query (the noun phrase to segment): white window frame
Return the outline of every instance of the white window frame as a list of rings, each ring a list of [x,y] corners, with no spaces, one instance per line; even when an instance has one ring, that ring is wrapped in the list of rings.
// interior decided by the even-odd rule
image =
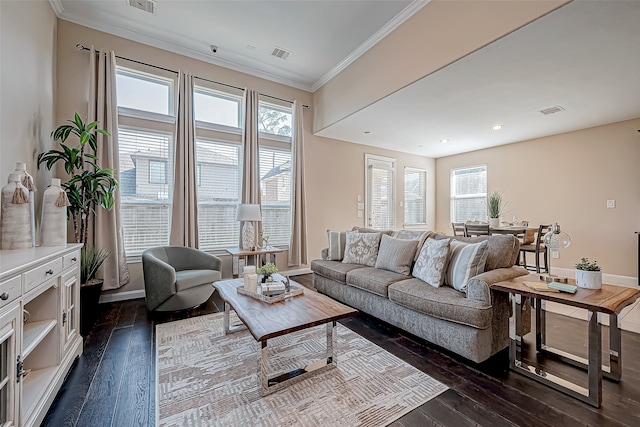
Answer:
[[[220,90],[209,87],[199,84],[194,85],[194,96],[196,92],[206,95],[237,102],[238,123],[238,127],[234,127],[200,120],[196,120],[196,127],[198,128],[234,134],[241,134],[242,132],[243,121],[242,96],[224,92]]]
[[[140,69],[119,65],[116,66],[116,74],[126,75],[140,80],[164,84],[169,87],[168,114],[164,114],[120,106],[117,107],[119,115],[168,123],[176,123],[176,106],[177,76],[173,78],[147,72]]]
[[[405,228],[418,227],[423,227],[427,225],[427,187],[428,171],[424,169],[409,167],[405,166],[403,175],[404,203],[403,210],[405,222],[404,223]],[[407,191],[406,184],[406,179],[407,173],[417,173],[424,174],[424,193],[422,194],[423,202],[424,222],[411,223],[406,221],[406,214],[407,204],[406,195]]]
[[[369,154],[365,154],[365,208],[366,206],[365,215],[365,226],[369,228],[377,228],[372,224],[371,211],[371,200],[369,176],[369,166],[374,162],[391,163],[389,169],[392,173],[391,198],[388,205],[392,210],[390,229],[395,229],[396,215],[396,188],[397,176],[396,171],[397,159]]]
[[[450,222],[454,222],[455,216],[455,200],[458,200],[474,198],[483,198],[486,206],[487,194],[487,189],[485,186],[485,193],[476,193],[464,195],[460,195],[454,194],[455,190],[455,185],[454,181],[455,173],[457,172],[471,169],[484,168],[486,174],[488,170],[486,163],[477,165],[451,169],[450,174]],[[485,217],[480,219],[487,220],[486,214]]]

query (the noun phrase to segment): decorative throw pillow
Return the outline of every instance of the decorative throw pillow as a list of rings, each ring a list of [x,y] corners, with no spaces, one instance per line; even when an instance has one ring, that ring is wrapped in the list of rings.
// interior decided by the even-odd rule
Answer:
[[[359,264],[374,267],[375,265],[378,254],[381,233],[368,233],[346,232],[346,241],[344,257],[342,262],[345,263]]]
[[[328,250],[327,260],[339,261],[343,260],[346,241],[346,232],[327,230],[328,240],[329,245]]]
[[[418,256],[412,272],[413,276],[435,287],[443,286],[445,277],[451,239],[447,239],[437,240],[429,237],[425,242]]]
[[[427,238],[431,233],[430,231],[410,230],[402,229],[393,232],[391,236],[392,237],[400,239],[418,240],[417,250],[416,251],[414,261],[417,261],[419,255],[424,243]]]
[[[404,275],[410,275],[412,262],[417,248],[418,240],[397,239],[383,234],[381,239],[379,251],[375,267],[381,269],[392,271]]]
[[[483,272],[484,272],[488,251],[488,241],[471,244],[454,240],[450,244],[450,257],[446,277],[446,284],[462,292],[466,292],[466,286],[469,279]]]

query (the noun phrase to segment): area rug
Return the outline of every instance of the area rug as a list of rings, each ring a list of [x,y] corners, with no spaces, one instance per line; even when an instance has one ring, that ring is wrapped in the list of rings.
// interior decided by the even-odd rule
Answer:
[[[298,382],[265,397],[261,396],[257,373],[259,345],[247,331],[224,336],[222,312],[159,325],[156,329],[157,410],[155,415],[158,426],[385,426],[446,390],[447,387],[343,326],[338,324],[337,342],[338,366]],[[326,350],[326,327],[317,327],[269,340],[269,374],[284,373],[321,358]]]

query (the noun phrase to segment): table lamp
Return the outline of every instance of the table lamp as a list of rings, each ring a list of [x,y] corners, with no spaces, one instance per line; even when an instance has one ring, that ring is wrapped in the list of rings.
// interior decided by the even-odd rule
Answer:
[[[247,250],[251,250],[255,245],[255,230],[252,221],[261,221],[261,213],[259,204],[238,204],[237,215],[236,221],[244,222],[241,233],[242,241],[242,249]]]
[[[566,248],[570,246],[571,240],[570,236],[566,233],[561,231],[557,222],[551,226],[551,230],[543,236],[543,241],[547,249],[552,252],[557,251],[561,248]],[[567,279],[550,274],[552,255],[549,259],[549,270],[547,276],[541,276],[541,279],[554,281],[566,283]]]

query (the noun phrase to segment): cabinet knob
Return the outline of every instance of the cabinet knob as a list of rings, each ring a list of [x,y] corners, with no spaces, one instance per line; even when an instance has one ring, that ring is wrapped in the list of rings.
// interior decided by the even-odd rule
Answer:
[[[47,275],[51,275],[53,274],[53,270],[51,269],[47,270],[46,273]]]
[[[77,260],[76,256],[75,258],[74,256],[71,260],[71,261],[76,262]]]
[[[0,297],[1,300],[8,300],[9,296],[10,296],[8,292],[5,292],[1,294]]]

